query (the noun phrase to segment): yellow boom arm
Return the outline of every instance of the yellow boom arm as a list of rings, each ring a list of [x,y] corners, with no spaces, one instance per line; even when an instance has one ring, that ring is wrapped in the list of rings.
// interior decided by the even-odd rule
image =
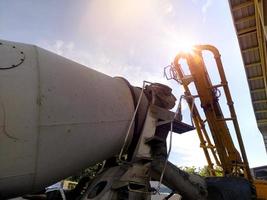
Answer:
[[[192,116],[204,153],[206,157],[211,175],[215,175],[213,163],[211,157],[213,157],[217,165],[222,167],[224,175],[229,176],[245,176],[248,180],[252,180],[252,179],[246,154],[239,127],[230,92],[221,61],[219,52],[215,47],[208,45],[198,45],[193,48],[193,52],[189,53],[181,53],[176,56],[172,66],[175,77],[174,77],[179,83],[183,85],[185,92],[184,91],[185,98],[190,107],[192,112]],[[213,85],[211,81],[205,65],[202,53],[204,51],[210,51],[214,56],[221,81],[221,83],[217,85]],[[219,102],[220,93],[218,88],[223,88],[229,110],[230,116],[229,118],[225,118],[221,109]],[[227,125],[227,121],[232,121],[241,152],[241,156],[235,147],[233,142]],[[199,98],[206,118],[205,120],[202,120],[197,108],[194,104],[194,98]],[[179,63],[181,59],[185,59],[189,68],[190,74],[184,74],[181,64]],[[188,85],[193,82],[197,92],[197,95],[193,96]],[[212,144],[204,124],[207,123],[215,145]]]

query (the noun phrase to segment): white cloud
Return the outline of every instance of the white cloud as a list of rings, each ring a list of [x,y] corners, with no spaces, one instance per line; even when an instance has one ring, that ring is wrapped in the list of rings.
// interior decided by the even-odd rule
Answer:
[[[200,144],[196,131],[193,131],[186,133],[179,135],[178,135],[174,133],[173,136],[173,143],[172,150],[170,158],[171,162],[178,166],[191,166],[202,167],[205,165],[207,165],[205,157],[203,151],[200,147]]]
[[[152,82],[159,82],[165,84],[169,83],[163,75],[163,66],[162,69],[162,73],[152,69],[151,71],[147,70],[147,67],[138,65],[129,64],[123,61],[113,61],[112,58],[104,53],[99,54],[94,52],[88,52],[85,50],[78,49],[73,42],[66,42],[62,40],[51,41],[40,41],[38,44],[39,46],[55,53],[77,62],[81,64],[94,69],[111,76],[120,76],[124,77],[128,79],[132,85],[141,86],[144,80]]]
[[[167,58],[166,61],[169,62],[170,55],[173,56],[173,46],[180,45],[174,42],[170,36],[170,32],[177,37],[189,33],[179,32],[173,27],[177,20],[175,16],[176,10],[175,10],[173,1],[167,0],[148,0],[144,1],[140,0],[93,0],[88,3],[88,12],[82,17],[80,25],[80,32],[86,40],[87,38],[90,45],[97,46],[98,50],[106,53],[106,55],[112,57],[112,61],[119,58],[121,60],[128,60],[131,65],[133,60],[138,61],[140,66],[145,65],[154,61],[157,63],[159,56]],[[165,54],[152,58],[151,56],[160,52]]]
[[[206,0],[206,1],[203,5],[201,9],[203,13],[206,13],[208,9],[212,4],[212,0]]]
[[[63,55],[64,53],[64,56],[68,56],[69,52],[73,53],[74,43],[72,42],[66,42],[62,40],[58,40],[50,42],[43,40],[44,41],[39,41],[38,45],[42,47],[59,55]]]
[[[190,0],[196,5],[200,4],[201,12],[203,16],[202,17],[202,22],[205,23],[206,21],[207,16],[206,15],[208,10],[211,6],[213,2],[213,0]]]

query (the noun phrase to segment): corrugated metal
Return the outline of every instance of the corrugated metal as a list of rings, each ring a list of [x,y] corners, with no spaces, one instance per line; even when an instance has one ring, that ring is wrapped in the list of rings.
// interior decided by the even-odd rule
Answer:
[[[258,92],[252,93],[251,91],[251,96],[253,100],[253,108],[254,106],[254,101],[258,102],[256,101],[260,100],[266,100],[267,102],[266,93],[264,92]],[[257,104],[264,104],[262,102],[264,101],[261,102]],[[255,109],[254,110],[255,112]]]
[[[259,104],[254,104],[255,112],[263,110],[267,110],[267,103],[257,103]]]
[[[252,32],[252,33],[244,35],[245,36],[240,36],[239,39],[241,49],[245,50],[248,49],[255,47],[258,47],[258,43],[257,36],[256,32]]]
[[[255,91],[262,92],[266,92],[263,90],[258,90],[256,89],[260,89],[264,88],[264,81],[262,77],[257,78],[259,77],[258,76],[256,77],[252,77],[251,76],[252,80],[249,80],[249,85],[252,92],[257,92]]]
[[[240,47],[241,52],[250,90],[252,103],[259,128],[263,135],[264,140],[267,150],[267,98],[266,93],[267,89],[266,78],[266,39],[264,36],[263,18],[260,16],[265,16],[267,13],[260,13],[264,11],[263,4],[257,0],[229,0],[230,7]]]
[[[261,76],[263,72],[262,71],[261,65],[259,63],[258,65],[254,65],[256,66],[250,68],[246,68],[246,73],[254,77],[257,76]]]
[[[264,112],[261,113],[261,112],[256,115],[258,121],[259,120],[266,119],[267,118],[267,114],[266,111]]]

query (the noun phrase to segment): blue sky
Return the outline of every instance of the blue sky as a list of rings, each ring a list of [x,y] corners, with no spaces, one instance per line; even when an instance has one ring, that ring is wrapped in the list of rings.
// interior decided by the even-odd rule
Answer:
[[[189,41],[193,44],[212,44],[220,50],[227,77],[229,82],[249,160],[252,167],[267,164],[266,155],[261,134],[258,130],[251,104],[250,97],[240,52],[227,1],[203,0],[183,0],[178,1],[172,0],[74,0],[0,0],[0,39],[35,44],[102,72],[112,76],[124,76],[134,85],[142,85],[143,80],[165,83],[172,87],[177,98],[181,93],[180,86],[171,81],[166,81],[163,77],[163,68],[169,65],[183,42]],[[180,166],[190,165],[201,166],[205,164],[204,156],[199,147],[198,139],[195,131],[184,135],[175,135],[171,158],[174,163]],[[208,61],[208,69],[216,81],[216,78],[213,62]]]

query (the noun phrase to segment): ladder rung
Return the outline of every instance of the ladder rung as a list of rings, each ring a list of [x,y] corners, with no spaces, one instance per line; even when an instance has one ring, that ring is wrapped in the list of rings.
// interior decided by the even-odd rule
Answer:
[[[213,85],[212,88],[216,88],[220,87],[227,86],[227,83],[225,83],[221,84]]]
[[[213,145],[204,144],[200,144],[200,148],[206,148],[207,150],[207,148],[211,149],[215,149],[216,147]],[[206,141],[205,143],[207,143]]]
[[[213,145],[207,145],[207,148],[213,149],[217,148]]]
[[[217,119],[217,121],[228,121],[235,120],[235,118],[225,118],[221,119]]]

